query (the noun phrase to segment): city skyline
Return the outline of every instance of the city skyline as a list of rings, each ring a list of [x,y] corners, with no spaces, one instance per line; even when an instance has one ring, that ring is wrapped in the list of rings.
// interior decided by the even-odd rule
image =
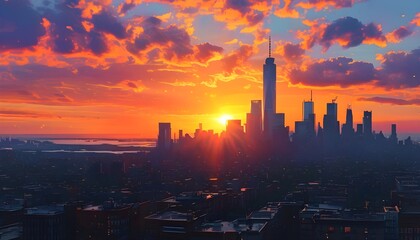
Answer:
[[[338,96],[336,114],[341,126],[346,120],[346,105],[352,105],[354,128],[363,121],[364,111],[373,112],[373,131],[391,134],[391,124],[398,124],[398,133],[420,134],[420,50],[418,44],[420,33],[420,3],[371,0],[367,1],[355,1],[349,0],[337,2],[325,0],[309,1],[235,1],[231,0],[212,2],[189,1],[177,2],[155,1],[75,1],[51,2],[23,1],[15,2],[1,0],[0,5],[0,16],[8,23],[0,28],[0,51],[2,55],[0,63],[0,134],[132,134],[141,137],[157,137],[157,122],[171,122],[173,130],[183,129],[185,133],[193,133],[200,122],[207,129],[213,129],[217,132],[225,131],[224,121],[230,118],[246,122],[250,100],[263,100],[263,64],[265,58],[272,56],[277,66],[276,94],[274,112],[285,113],[287,126],[294,132],[295,121],[302,121],[302,103],[313,99],[313,111],[316,115],[315,124],[322,122],[322,117],[327,111],[325,104]],[[269,34],[272,40],[272,48],[267,52]],[[378,10],[371,14],[363,14],[374,8]]]

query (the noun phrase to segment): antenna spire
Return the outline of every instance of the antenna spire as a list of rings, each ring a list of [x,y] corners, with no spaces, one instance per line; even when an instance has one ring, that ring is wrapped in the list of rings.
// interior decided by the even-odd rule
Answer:
[[[269,58],[271,58],[271,35],[269,35]]]
[[[311,92],[311,97],[310,101],[312,102],[313,101],[312,98],[312,89]]]

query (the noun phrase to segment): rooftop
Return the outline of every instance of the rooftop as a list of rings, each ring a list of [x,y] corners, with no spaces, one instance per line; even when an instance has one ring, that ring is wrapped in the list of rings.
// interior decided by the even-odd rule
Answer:
[[[29,208],[26,209],[26,215],[56,215],[64,213],[64,207],[62,206],[56,205],[52,205],[50,206],[41,206],[37,207]]]
[[[189,221],[193,219],[193,215],[188,213],[184,213],[173,211],[167,211],[159,213],[158,213],[150,215],[151,216],[146,217],[146,219],[155,220],[174,221]]]
[[[246,220],[248,221],[240,220],[234,220],[236,221],[228,222],[225,221],[221,222],[207,223],[202,225],[200,229],[200,231],[205,232],[254,232],[259,232],[264,228],[267,223],[267,222],[262,223]]]

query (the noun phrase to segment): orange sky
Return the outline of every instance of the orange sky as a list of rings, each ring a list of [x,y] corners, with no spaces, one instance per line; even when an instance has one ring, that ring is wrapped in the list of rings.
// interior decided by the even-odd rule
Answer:
[[[0,0],[0,18],[5,20],[0,28],[0,134],[128,134],[139,137],[157,137],[158,122],[171,122],[173,131],[180,129],[192,134],[201,122],[204,129],[225,130],[218,120],[225,113],[244,122],[252,99],[262,99],[262,66],[267,53],[267,37],[271,33],[277,66],[277,112],[286,112],[286,123],[293,131],[294,121],[301,120],[302,100],[308,100],[313,89],[317,123],[322,121],[326,103],[338,95],[339,120],[344,122],[347,105],[352,106],[355,123],[360,123],[364,110],[373,111],[373,130],[390,132],[390,123],[397,123],[399,132],[420,133],[420,51],[418,47],[420,15],[415,9],[420,9],[420,3],[395,3],[390,0],[375,0],[363,1],[345,0],[338,2],[325,0],[309,1],[304,0],[288,1],[225,0],[221,1],[137,1],[67,0],[63,3],[52,3],[41,5],[36,1],[23,1],[17,2]],[[393,10],[382,10],[369,16],[363,13],[384,4]],[[388,18],[377,18],[384,13]]]

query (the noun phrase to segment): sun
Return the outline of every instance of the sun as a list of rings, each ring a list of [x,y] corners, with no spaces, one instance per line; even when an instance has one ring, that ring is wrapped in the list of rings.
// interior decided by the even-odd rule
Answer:
[[[227,125],[227,121],[232,119],[234,118],[230,115],[228,114],[224,114],[220,116],[217,120],[221,125],[225,126]]]

